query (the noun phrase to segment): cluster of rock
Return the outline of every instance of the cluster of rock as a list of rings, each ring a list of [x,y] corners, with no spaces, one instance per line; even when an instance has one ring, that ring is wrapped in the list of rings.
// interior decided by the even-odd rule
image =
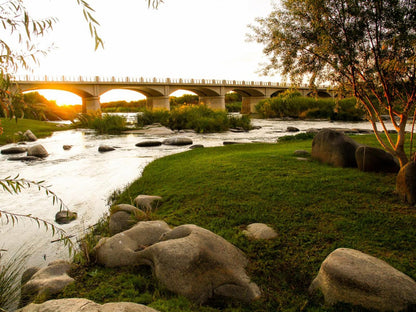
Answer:
[[[342,132],[326,129],[317,133],[312,142],[312,148],[311,157],[325,163],[338,167],[355,167],[362,171],[371,172],[397,173],[396,184],[396,191],[402,199],[413,205],[416,204],[416,164],[414,159],[401,168],[397,159],[391,154],[381,149],[362,145],[350,138],[345,136]]]
[[[317,133],[312,142],[312,150],[311,154],[312,158],[316,159],[322,162],[338,167],[355,167],[363,171],[396,173],[401,169],[398,160],[391,154],[381,149],[365,146],[358,143],[349,137],[345,136],[343,132],[326,129]]]
[[[37,144],[27,147],[23,141],[19,145],[7,148],[1,150],[0,153],[6,155],[16,155],[26,153],[26,156],[13,156],[8,158],[8,160],[15,161],[30,161],[42,159],[49,155],[45,148],[41,144]],[[17,133],[20,135],[27,141],[32,142],[36,141],[37,137],[29,129],[24,133]]]
[[[195,225],[189,224],[172,228],[163,221],[145,221],[149,213],[158,207],[162,200],[160,196],[138,195],[134,201],[136,206],[121,204],[111,208],[110,225],[111,237],[102,238],[94,248],[94,253],[97,263],[107,267],[114,267],[144,265],[151,267],[157,280],[167,289],[200,304],[216,296],[236,299],[247,303],[261,297],[261,290],[249,277],[245,271],[248,261],[243,252],[223,238],[210,231]],[[311,294],[319,289],[323,293],[326,304],[331,305],[341,302],[381,311],[400,311],[408,309],[416,304],[416,282],[406,275],[381,260],[353,249],[339,248],[331,253],[324,261],[316,277],[311,284],[309,290]],[[73,280],[68,274],[72,264],[64,261],[55,261],[45,268],[41,269],[32,268],[25,272],[22,278],[22,306],[32,301],[36,296],[44,294],[51,295],[58,293]],[[157,311],[147,307],[131,303],[114,303],[101,305],[85,299],[61,299],[48,301],[41,304],[30,304],[18,311],[24,312],[41,311],[77,311],[80,306],[87,311],[142,311],[146,312]],[[247,226],[243,232],[249,239],[274,239],[278,235],[268,224],[254,223]]]

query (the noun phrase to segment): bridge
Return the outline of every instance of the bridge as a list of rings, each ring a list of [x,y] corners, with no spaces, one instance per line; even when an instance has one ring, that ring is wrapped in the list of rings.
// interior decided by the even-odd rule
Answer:
[[[21,77],[16,77],[15,82],[22,92],[34,90],[49,89],[68,91],[74,93],[82,98],[82,109],[84,113],[100,111],[100,96],[109,91],[117,89],[131,90],[141,93],[147,97],[147,108],[155,110],[161,109],[170,110],[169,95],[178,90],[184,90],[193,92],[199,96],[199,103],[215,110],[225,110],[225,94],[229,92],[238,92],[242,97],[242,113],[251,113],[255,112],[255,105],[261,100],[269,98],[274,96],[289,89],[295,89],[305,96],[310,96],[314,92],[308,85],[293,85],[284,83],[272,82],[263,82],[207,79],[176,79],[166,78],[162,79],[152,78],[135,78],[127,77],[123,78],[111,77],[84,77],[70,78],[63,76],[57,78],[46,76],[40,77],[25,76]],[[335,90],[332,88],[321,86],[317,88],[318,96],[325,97],[335,97]]]

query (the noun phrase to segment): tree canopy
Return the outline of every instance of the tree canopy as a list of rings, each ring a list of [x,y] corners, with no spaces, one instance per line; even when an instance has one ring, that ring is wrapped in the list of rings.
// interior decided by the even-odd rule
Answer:
[[[416,0],[281,0],[281,7],[275,7],[268,17],[257,19],[257,24],[252,26],[252,39],[264,45],[264,52],[270,59],[264,68],[265,74],[275,70],[294,80],[308,78],[312,87],[319,82],[332,82],[344,92],[351,92],[364,107],[380,144],[397,157],[402,166],[409,161],[404,149],[406,122],[415,112],[416,86]],[[388,114],[394,127],[398,131],[397,139],[391,136],[382,118],[381,114]],[[377,120],[386,134],[386,139],[379,134]]]

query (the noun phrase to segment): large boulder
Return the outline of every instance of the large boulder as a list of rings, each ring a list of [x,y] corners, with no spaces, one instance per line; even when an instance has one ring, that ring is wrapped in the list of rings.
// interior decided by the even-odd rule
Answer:
[[[37,138],[33,133],[31,130],[27,130],[23,135],[26,140],[29,141],[36,141],[37,139]]]
[[[46,296],[46,297],[60,293],[66,286],[74,281],[74,278],[69,277],[68,273],[71,268],[71,264],[69,262],[62,260],[58,260],[50,263],[47,267],[40,269],[34,273],[26,283],[22,285],[21,292],[21,307],[31,302],[39,295]]]
[[[400,169],[400,165],[397,159],[391,154],[381,149],[373,147],[361,146],[356,149],[355,155],[357,164],[359,170],[367,172],[376,172],[397,173]]]
[[[415,161],[411,161],[404,165],[400,170],[396,178],[396,190],[400,197],[402,197],[406,201],[412,205],[416,204],[416,165]]]
[[[194,225],[182,225],[162,235],[161,241],[141,250],[136,252],[138,263],[150,265],[153,269],[156,278],[169,290],[185,297],[197,303],[202,303],[215,296],[228,297],[247,302],[259,298],[261,294],[257,285],[249,280],[245,270],[248,261],[241,251],[221,237],[207,230]]]
[[[1,150],[1,154],[9,155],[12,154],[17,154],[24,153],[28,150],[27,149],[26,147],[19,146],[16,146],[7,148]]]
[[[163,144],[168,145],[174,145],[178,146],[187,145],[192,145],[193,143],[193,142],[190,138],[180,137],[171,137],[173,138],[165,139],[163,142]]]
[[[322,264],[318,274],[312,283],[310,287],[311,292],[317,289],[321,290],[327,304],[332,305],[338,302],[348,303],[361,306],[367,309],[373,309],[379,311],[400,311],[405,310],[411,306],[416,304],[416,282],[406,275],[392,267],[385,262],[379,259],[356,250],[344,248],[339,248],[332,252],[325,260]]]
[[[136,207],[140,208],[143,210],[148,213],[153,211],[157,209],[158,206],[162,200],[162,197],[153,195],[138,195],[134,200]]]
[[[111,208],[111,212],[109,220],[109,230],[111,235],[119,233],[129,229],[135,224],[139,221],[143,221],[146,220],[147,216],[143,211],[131,205],[125,204],[119,204]]]
[[[87,299],[77,298],[70,298],[68,299],[60,299],[50,300],[40,304],[35,304],[33,303],[23,308],[16,311],[17,312],[80,312],[78,311],[87,312],[158,312],[155,309],[139,304],[128,302],[118,302],[108,303],[101,305]]]
[[[350,138],[346,136],[341,132],[328,129],[324,129],[315,136],[312,142],[312,146],[311,157],[322,162],[338,167],[357,167],[355,156],[356,149],[359,147],[359,144]]]
[[[44,158],[48,156],[49,155],[45,148],[40,144],[37,144],[32,146],[27,149],[27,156],[33,156],[41,158]]]
[[[140,222],[128,230],[117,234],[109,238],[102,238],[95,247],[94,249],[96,256],[97,262],[108,267],[115,267],[133,265],[137,265],[138,263],[136,252],[159,241],[161,235],[171,230],[170,227],[163,221],[148,221],[146,222]]]

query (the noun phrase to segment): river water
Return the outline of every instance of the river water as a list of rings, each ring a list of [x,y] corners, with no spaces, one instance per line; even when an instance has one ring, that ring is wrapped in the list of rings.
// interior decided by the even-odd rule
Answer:
[[[60,226],[70,235],[81,236],[89,227],[97,222],[108,210],[107,200],[113,191],[121,189],[138,178],[147,164],[155,159],[168,155],[188,150],[190,146],[180,147],[163,145],[156,147],[136,147],[135,144],[144,140],[161,140],[175,136],[191,138],[195,144],[201,144],[207,147],[223,145],[223,141],[252,142],[262,142],[275,143],[279,136],[287,135],[286,129],[290,126],[299,128],[303,132],[311,128],[325,128],[329,127],[371,129],[371,125],[367,122],[352,123],[320,121],[290,121],[253,119],[253,124],[262,128],[240,133],[230,132],[210,134],[180,133],[166,135],[130,134],[116,136],[106,135],[96,135],[90,130],[72,130],[53,133],[52,137],[41,139],[31,144],[42,144],[50,155],[44,160],[29,162],[9,161],[7,155],[0,155],[0,177],[14,176],[18,174],[22,178],[37,181],[44,180],[46,185],[61,198],[70,210],[78,213],[78,219],[70,224]],[[20,248],[29,249],[31,255],[28,261],[28,266],[43,266],[56,259],[68,258],[68,252],[61,242],[51,242],[59,237],[52,237],[52,232],[38,227],[36,223],[22,219],[14,226],[5,224],[4,217],[0,226],[0,249],[7,250],[5,254],[11,256]],[[1,191],[0,210],[23,214],[30,214],[54,223],[54,215],[59,209],[46,194],[32,187],[15,196]],[[98,147],[102,144],[118,147],[114,151],[103,153],[98,152]],[[72,145],[71,150],[64,150],[62,145]],[[0,149],[9,148],[14,144],[0,147]]]

